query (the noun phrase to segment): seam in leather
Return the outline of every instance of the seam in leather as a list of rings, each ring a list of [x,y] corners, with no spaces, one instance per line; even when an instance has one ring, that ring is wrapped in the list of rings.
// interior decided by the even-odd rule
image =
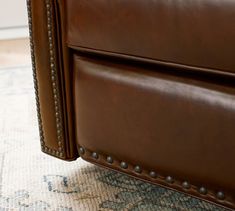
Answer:
[[[78,46],[67,43],[68,47],[75,50],[83,52],[100,54],[101,55],[108,56],[112,56],[118,58],[129,59],[135,61],[146,62],[146,63],[162,65],[169,67],[179,68],[187,70],[198,71],[212,73],[226,76],[235,77],[235,73],[227,70],[220,69],[216,69],[208,67],[195,66],[191,65],[176,63],[168,61],[153,59],[145,57],[138,56],[126,54],[119,53],[117,52],[113,52],[102,50],[96,49],[80,46]]]

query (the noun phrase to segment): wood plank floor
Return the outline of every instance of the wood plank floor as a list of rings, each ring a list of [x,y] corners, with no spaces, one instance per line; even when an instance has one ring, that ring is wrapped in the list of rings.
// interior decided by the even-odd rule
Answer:
[[[16,40],[0,40],[0,68],[5,68],[19,66],[23,66],[30,65],[31,62],[30,55],[29,39],[20,39]]]

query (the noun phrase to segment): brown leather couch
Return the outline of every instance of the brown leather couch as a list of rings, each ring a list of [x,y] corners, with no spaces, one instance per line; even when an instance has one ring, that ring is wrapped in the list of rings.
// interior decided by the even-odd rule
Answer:
[[[31,36],[32,59],[42,151],[48,154],[64,160],[73,160],[79,157],[101,166],[122,172],[146,181],[186,193],[231,209],[235,209],[235,42],[235,1],[227,0],[188,0],[184,1],[148,0],[28,0],[29,23]]]

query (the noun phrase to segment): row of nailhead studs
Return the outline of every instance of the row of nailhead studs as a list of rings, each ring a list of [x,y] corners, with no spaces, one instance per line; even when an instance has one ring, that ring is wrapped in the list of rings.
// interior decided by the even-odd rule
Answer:
[[[44,137],[42,122],[41,114],[40,109],[40,105],[38,89],[38,84],[36,70],[35,60],[34,47],[33,38],[32,21],[32,17],[31,4],[31,0],[27,0],[28,19],[29,28],[30,40],[31,57],[32,63],[33,77],[34,83],[35,95],[36,101],[37,113],[39,129],[39,133],[41,145],[42,149],[45,146]]]
[[[47,27],[49,44],[50,62],[51,79],[54,101],[55,114],[56,122],[56,128],[58,144],[59,147],[58,150],[52,150],[48,148],[45,148],[46,151],[50,153],[55,154],[60,157],[64,157],[64,149],[62,139],[63,134],[62,133],[62,118],[60,106],[60,98],[58,88],[58,83],[56,71],[57,70],[55,60],[55,52],[53,35],[53,28],[52,11],[51,2],[50,0],[46,0],[46,4],[47,22]]]
[[[225,199],[225,195],[222,191],[218,191],[220,192],[217,192],[216,196],[219,200],[223,200]],[[201,187],[197,190],[200,194],[205,195],[208,193],[208,192],[206,188],[205,187]],[[191,187],[190,183],[186,181],[185,180],[182,184],[183,189],[190,189]],[[173,177],[169,176],[168,175],[165,179],[166,182],[173,185],[174,181]],[[137,166],[134,167],[134,171],[139,174],[143,173],[141,167],[137,165]],[[120,161],[120,166],[122,169],[126,169],[128,168],[128,164],[126,162],[122,161],[121,163]],[[150,170],[149,175],[152,178],[157,178],[158,176],[156,172]],[[111,156],[107,156],[106,159],[107,163],[112,164],[113,164],[114,160]],[[81,156],[85,154],[86,150],[82,147],[79,148],[79,153]],[[99,158],[99,154],[95,152],[94,152],[91,154],[92,158],[97,159]]]
[[[38,89],[38,82],[37,77],[35,60],[34,47],[33,37],[32,22],[32,10],[31,1],[33,0],[27,0],[28,19],[29,27],[30,40],[31,54],[32,64],[33,74],[35,93],[37,110],[38,122],[39,127],[39,131],[41,146],[42,150],[46,152],[59,157],[63,157],[64,153],[63,152],[62,143],[61,138],[62,140],[62,136],[60,127],[61,125],[59,117],[59,108],[55,107],[58,112],[56,113],[57,129],[57,133],[59,148],[60,146],[59,150],[55,150],[48,148],[50,147],[45,146],[45,141],[44,137],[42,121],[40,109],[40,103]],[[51,30],[51,25],[52,21],[50,15],[51,17],[51,10],[50,3],[48,0],[46,3],[48,19],[48,35],[49,39],[50,55],[51,68],[55,66],[54,65],[54,55],[53,42]],[[57,96],[56,92],[58,91],[53,89],[54,92],[54,101],[56,107],[58,104]],[[53,68],[53,71],[52,68],[51,72],[55,73],[55,69]],[[52,82],[55,77],[56,76],[52,76]],[[53,88],[56,84],[55,83],[53,84]]]

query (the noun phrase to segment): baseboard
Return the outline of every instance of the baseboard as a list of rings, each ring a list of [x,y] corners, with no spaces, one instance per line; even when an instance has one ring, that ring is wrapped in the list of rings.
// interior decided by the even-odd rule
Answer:
[[[29,37],[28,26],[22,26],[24,27],[10,28],[6,28],[0,29],[0,40],[13,39],[25,38]]]

